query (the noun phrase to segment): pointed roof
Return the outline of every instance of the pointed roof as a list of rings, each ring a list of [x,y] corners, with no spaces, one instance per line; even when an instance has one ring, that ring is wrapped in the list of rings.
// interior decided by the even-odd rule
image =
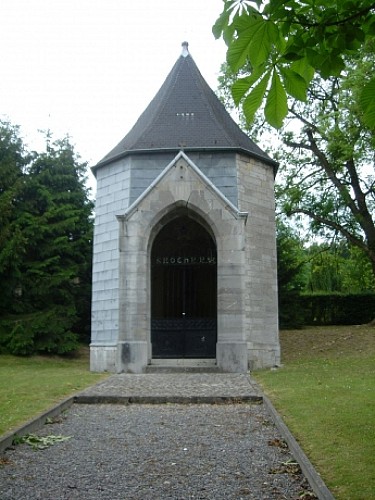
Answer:
[[[275,167],[277,163],[258,147],[238,126],[230,116],[223,105],[205,81],[188,50],[188,44],[184,41],[182,52],[162,86],[151,102],[130,131],[94,168],[95,169],[131,153],[171,151],[235,150],[258,158]]]

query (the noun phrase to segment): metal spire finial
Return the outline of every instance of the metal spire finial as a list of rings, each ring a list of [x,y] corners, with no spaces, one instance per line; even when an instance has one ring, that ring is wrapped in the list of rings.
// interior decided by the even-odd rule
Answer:
[[[182,45],[182,54],[180,54],[184,57],[187,57],[189,54],[188,45],[189,45],[187,41],[183,41],[181,45]]]

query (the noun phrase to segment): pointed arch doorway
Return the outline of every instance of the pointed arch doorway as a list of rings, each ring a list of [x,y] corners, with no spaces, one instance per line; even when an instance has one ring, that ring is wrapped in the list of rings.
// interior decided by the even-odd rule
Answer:
[[[164,225],[155,238],[151,253],[151,341],[153,358],[216,358],[217,324],[217,258],[216,245],[211,235],[200,223],[186,215],[180,215]]]

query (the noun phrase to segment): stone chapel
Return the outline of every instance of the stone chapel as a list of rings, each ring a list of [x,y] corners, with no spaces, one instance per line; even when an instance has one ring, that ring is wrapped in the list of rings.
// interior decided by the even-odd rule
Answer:
[[[278,365],[280,361],[278,325],[274,184],[277,164],[242,132],[203,78],[189,52],[188,44],[184,41],[181,54],[159,91],[127,135],[93,169],[97,182],[97,194],[94,239],[92,308],[91,371],[142,373],[151,365],[205,362],[224,372],[245,372],[251,369]]]

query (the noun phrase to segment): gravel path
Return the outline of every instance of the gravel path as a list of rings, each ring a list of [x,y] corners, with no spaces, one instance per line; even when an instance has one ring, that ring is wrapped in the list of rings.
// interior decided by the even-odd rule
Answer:
[[[43,450],[35,451],[25,443],[8,450],[0,461],[0,500],[65,500],[82,499],[86,500],[179,499],[298,499],[304,491],[304,498],[316,498],[307,494],[308,485],[296,466],[289,464],[293,459],[273,424],[263,404],[237,404],[205,405],[156,404],[152,405],[88,405],[84,404],[74,405],[52,425],[46,425],[36,434],[40,436],[57,435],[67,436],[71,438]]]
[[[247,374],[240,374],[183,373],[175,374],[162,374],[119,374],[112,376],[85,390],[80,393],[80,399],[90,398],[92,402],[101,397],[125,398],[142,398],[143,402],[150,398],[154,403],[156,398],[160,398],[162,402],[175,398],[193,398],[202,400],[208,398],[212,400],[217,397],[243,400],[245,398],[255,398],[259,396],[258,390]]]

